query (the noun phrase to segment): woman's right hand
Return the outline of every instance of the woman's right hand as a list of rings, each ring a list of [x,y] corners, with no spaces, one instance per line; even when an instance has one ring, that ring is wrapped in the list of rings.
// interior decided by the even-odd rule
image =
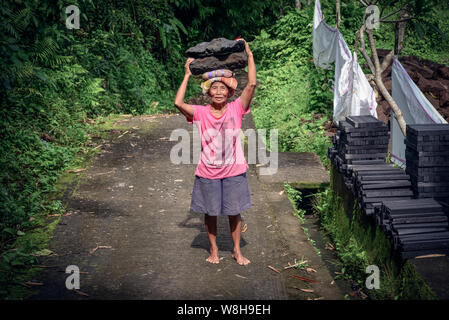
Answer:
[[[188,58],[185,64],[185,75],[187,76],[191,76],[192,74],[190,68],[190,64],[196,59],[192,58]]]

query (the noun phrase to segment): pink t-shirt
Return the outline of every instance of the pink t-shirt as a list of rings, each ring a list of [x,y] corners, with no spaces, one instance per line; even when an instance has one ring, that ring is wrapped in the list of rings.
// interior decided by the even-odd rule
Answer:
[[[225,112],[221,117],[217,118],[213,116],[210,110],[211,106],[193,105],[194,110],[193,121],[187,121],[197,125],[201,139],[201,152],[195,175],[205,178],[212,179],[218,179],[235,176],[244,173],[248,169],[248,165],[244,156],[241,144],[241,131],[242,115],[250,112],[250,108],[244,111],[240,97],[227,104]]]

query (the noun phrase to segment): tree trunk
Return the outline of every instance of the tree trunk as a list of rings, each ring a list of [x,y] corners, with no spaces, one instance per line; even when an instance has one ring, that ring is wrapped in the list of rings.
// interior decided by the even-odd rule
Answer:
[[[402,22],[397,22],[395,28],[395,40],[394,55],[397,56],[401,52],[403,45],[402,47],[405,31],[407,21],[400,21]],[[405,11],[399,15],[399,20],[403,20],[410,17],[409,12]]]
[[[339,28],[341,22],[340,5],[340,0],[336,0],[336,27]]]
[[[382,80],[381,74],[383,70],[382,71],[377,52],[377,48],[376,48],[373,34],[372,30],[367,30],[368,37],[373,57],[375,73],[374,74],[374,79],[379,90],[382,94],[385,99],[391,107],[394,113],[394,115],[397,120],[402,132],[406,137],[406,123],[404,119],[403,115],[400,109],[386,88]]]
[[[301,4],[300,0],[295,0],[295,7],[299,10],[301,10]]]
[[[394,115],[401,129],[402,133],[406,136],[406,123],[404,119],[403,115],[399,107],[394,100],[384,85],[381,76],[377,76],[374,78],[376,85],[383,96],[390,106],[394,113]]]

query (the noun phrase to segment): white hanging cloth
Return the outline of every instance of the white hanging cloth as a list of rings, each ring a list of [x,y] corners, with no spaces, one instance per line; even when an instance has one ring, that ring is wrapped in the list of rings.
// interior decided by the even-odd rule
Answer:
[[[373,90],[369,84],[358,62],[356,53],[351,54],[349,49],[339,30],[331,27],[325,23],[321,9],[319,0],[316,0],[314,11],[313,36],[313,48],[314,62],[316,66],[326,69],[331,68],[331,63],[335,63],[334,88],[334,95],[333,118],[334,122],[344,120],[346,116],[353,115],[372,115],[377,118],[375,95]]]
[[[435,123],[439,124],[447,122],[432,105],[412,80],[404,68],[397,59],[394,59],[392,70],[392,97],[399,107],[407,124],[431,124]],[[391,141],[391,160],[397,164],[403,167],[405,166],[405,138],[395,117],[393,111],[391,111],[390,119],[391,129],[390,137]]]

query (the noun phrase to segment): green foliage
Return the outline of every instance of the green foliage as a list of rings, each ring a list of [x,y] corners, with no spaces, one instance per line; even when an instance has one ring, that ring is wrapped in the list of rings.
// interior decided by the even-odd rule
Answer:
[[[4,288],[16,277],[12,271],[26,271],[36,260],[29,255],[35,248],[35,244],[21,241],[38,223],[37,216],[58,213],[65,209],[58,200],[50,200],[50,196],[56,189],[56,183],[62,172],[72,165],[75,157],[83,157],[88,147],[88,134],[93,130],[89,126],[90,118],[111,113],[158,113],[172,109],[174,96],[183,74],[183,65],[181,35],[187,32],[166,1],[113,1],[64,1],[52,2],[28,0],[3,2],[0,11],[0,153],[0,287]],[[75,3],[81,10],[80,30],[70,30],[65,27],[65,7]],[[164,26],[163,34],[157,26]],[[188,96],[196,92],[189,89]]]
[[[284,188],[286,191],[288,197],[292,204],[295,209],[295,212],[298,218],[303,222],[304,220],[305,210],[300,208],[299,207],[303,199],[302,194],[302,192],[294,188],[290,185],[286,183],[284,183]]]
[[[225,37],[229,39],[233,39],[237,36],[241,36],[250,41],[261,31],[259,29],[272,25],[281,13],[285,13],[293,9],[294,2],[282,1],[256,0],[238,1],[240,0],[193,0],[187,1],[171,0],[170,2],[175,9],[176,15],[187,29],[186,41],[189,46],[195,44],[199,41],[209,41],[213,38],[220,37]]]
[[[383,17],[402,8],[407,4],[411,11],[412,20],[407,23],[403,49],[401,55],[407,56],[411,55],[445,64],[449,64],[449,44],[447,40],[449,37],[449,4],[445,1],[417,0],[410,1],[406,0],[384,0],[377,3]],[[342,21],[339,29],[348,45],[351,50],[355,50],[355,33],[362,26],[365,7],[358,1],[342,1],[341,6],[341,17]],[[379,29],[374,29],[374,35],[377,48],[392,50],[394,46],[395,23],[381,23]],[[323,14],[327,23],[332,26],[335,26],[336,17],[335,14],[335,1],[329,1],[323,0],[321,3]],[[359,63],[362,65],[366,62],[358,51],[359,57]],[[398,20],[398,15],[396,14],[387,18],[387,20]],[[369,45],[366,50],[370,54]]]

